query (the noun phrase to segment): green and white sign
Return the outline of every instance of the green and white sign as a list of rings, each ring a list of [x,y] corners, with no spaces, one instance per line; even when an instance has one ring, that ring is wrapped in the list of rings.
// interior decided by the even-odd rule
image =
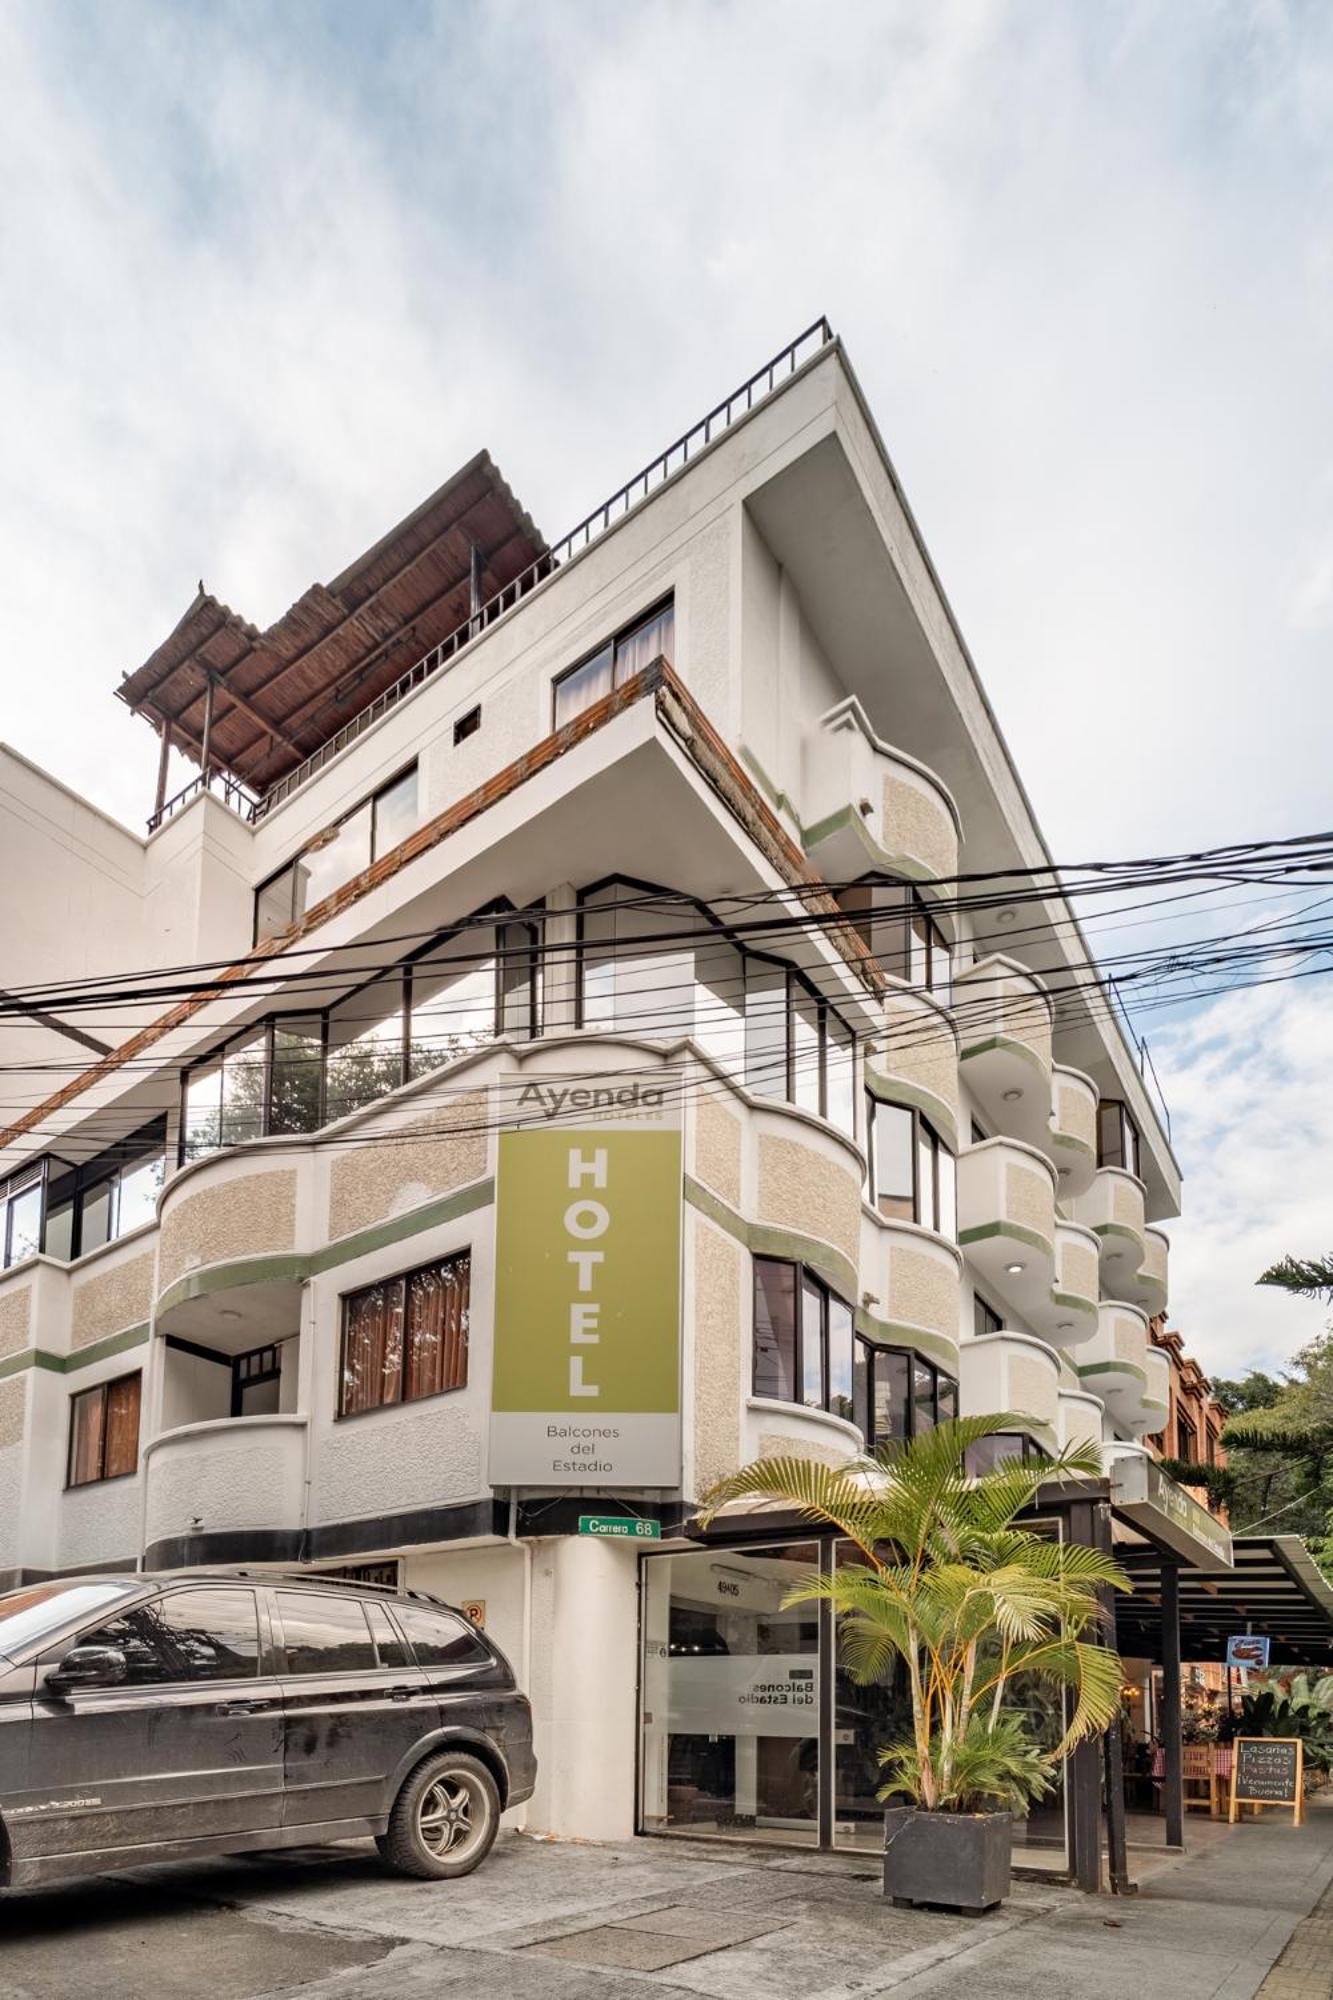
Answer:
[[[661,1531],[659,1522],[628,1516],[580,1515],[578,1525],[579,1535],[629,1539],[660,1539]]]
[[[680,1289],[682,1180],[679,1079],[669,1074],[658,1081],[544,1077],[502,1087],[499,1110],[494,1361],[489,1474],[492,1484],[529,1486],[676,1487],[680,1479]]]

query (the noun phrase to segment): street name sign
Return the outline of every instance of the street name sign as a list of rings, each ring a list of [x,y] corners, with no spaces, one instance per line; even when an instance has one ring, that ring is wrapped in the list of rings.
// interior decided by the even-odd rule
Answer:
[[[651,1540],[660,1540],[661,1531],[659,1522],[639,1518],[592,1515],[580,1515],[577,1532],[582,1535]]]

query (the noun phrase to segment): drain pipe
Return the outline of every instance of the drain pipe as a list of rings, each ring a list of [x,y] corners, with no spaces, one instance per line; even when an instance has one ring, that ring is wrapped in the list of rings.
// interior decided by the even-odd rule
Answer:
[[[532,1548],[530,1540],[520,1541],[517,1531],[518,1523],[518,1488],[510,1490],[508,1540],[510,1545],[521,1552],[523,1560],[522,1624],[521,1631],[520,1668],[522,1692],[531,1700],[532,1624]],[[526,1830],[529,1808],[526,1803],[520,1809],[522,1827]]]

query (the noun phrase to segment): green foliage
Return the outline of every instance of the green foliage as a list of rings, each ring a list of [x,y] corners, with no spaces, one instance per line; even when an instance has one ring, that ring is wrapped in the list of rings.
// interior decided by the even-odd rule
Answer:
[[[1333,1303],[1333,1256],[1309,1260],[1288,1255],[1267,1269],[1257,1281],[1261,1285],[1273,1286],[1308,1299]]]
[[[943,1740],[938,1734],[931,1744],[931,1767],[937,1795],[937,1809],[964,1812],[1007,1810],[1020,1814],[1054,1787],[1049,1758],[1031,1738],[1021,1717],[1003,1713],[996,1719],[974,1715],[963,1742],[956,1743],[946,1765]],[[920,1763],[915,1742],[901,1742],[880,1752],[880,1764],[888,1777],[876,1796],[885,1801],[903,1797],[915,1803],[920,1796]]]
[[[1182,1485],[1206,1489],[1211,1506],[1229,1506],[1235,1490],[1235,1475],[1230,1468],[1172,1458],[1162,1458],[1159,1462],[1161,1469],[1170,1477]]]
[[[1098,1550],[1047,1539],[1015,1523],[1048,1481],[1100,1477],[1100,1453],[1090,1445],[1035,1465],[1007,1459],[977,1480],[967,1477],[964,1457],[971,1446],[996,1433],[1021,1427],[1021,1418],[1003,1413],[942,1424],[908,1444],[895,1443],[837,1468],[796,1457],[765,1457],[714,1486],[700,1514],[705,1523],[735,1501],[777,1503],[838,1532],[855,1546],[861,1560],[838,1563],[831,1575],[811,1574],[788,1591],[786,1604],[826,1599],[838,1614],[840,1652],[853,1678],[870,1685],[897,1660],[904,1662],[912,1705],[913,1739],[888,1750],[889,1787],[927,1809],[969,1809],[1000,1796],[1033,1797],[1033,1770],[1051,1771],[1072,1744],[1107,1727],[1119,1712],[1121,1672],[1117,1654],[1097,1641],[1103,1590],[1130,1588],[1118,1564]],[[1018,1676],[1072,1695],[1072,1719],[1058,1742],[1037,1747],[1016,1715],[1003,1730],[1005,1700]]]
[[[1296,1737],[1302,1739],[1306,1764],[1313,1770],[1326,1771],[1333,1769],[1333,1710],[1315,1698],[1304,1676],[1286,1692],[1280,1686],[1266,1685],[1255,1691],[1247,1690],[1242,1701],[1238,1734],[1247,1736]]]
[[[1231,1413],[1223,1432],[1233,1486],[1231,1505],[1233,1531],[1240,1533],[1271,1522],[1275,1531],[1305,1535],[1315,1559],[1333,1576],[1333,1332],[1323,1334],[1299,1351],[1281,1383],[1256,1371],[1239,1383],[1217,1382],[1213,1390]],[[1318,1267],[1288,1259],[1273,1272],[1292,1267],[1302,1273],[1302,1285]],[[1270,1271],[1262,1282],[1277,1282]]]

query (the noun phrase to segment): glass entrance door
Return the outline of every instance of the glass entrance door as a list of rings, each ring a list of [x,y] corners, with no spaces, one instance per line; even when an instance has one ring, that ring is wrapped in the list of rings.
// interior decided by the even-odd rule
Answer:
[[[733,1548],[648,1557],[643,1563],[643,1747],[641,1777],[641,1823],[646,1831],[816,1844],[818,1839],[820,1698],[819,1607],[811,1604],[782,1608],[791,1584],[819,1564],[817,1543]]]

